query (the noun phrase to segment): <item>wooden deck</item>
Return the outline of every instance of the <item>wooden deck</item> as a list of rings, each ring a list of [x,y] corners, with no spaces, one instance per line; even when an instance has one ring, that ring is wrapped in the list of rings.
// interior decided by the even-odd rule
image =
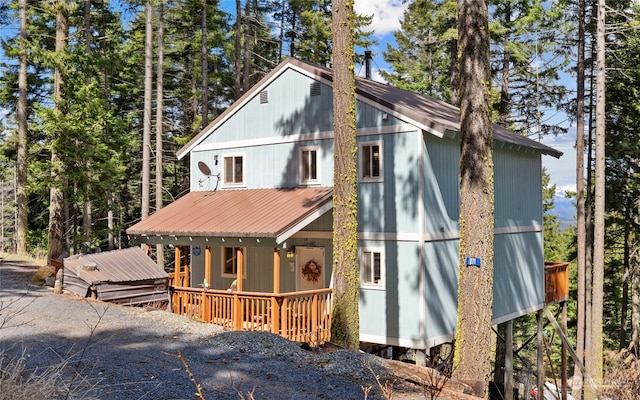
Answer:
[[[330,340],[331,330],[331,299],[332,289],[325,289],[301,292],[281,293],[233,292],[209,289],[171,286],[172,305],[174,313],[235,330],[260,331],[267,331],[297,342],[305,342],[314,347]]]

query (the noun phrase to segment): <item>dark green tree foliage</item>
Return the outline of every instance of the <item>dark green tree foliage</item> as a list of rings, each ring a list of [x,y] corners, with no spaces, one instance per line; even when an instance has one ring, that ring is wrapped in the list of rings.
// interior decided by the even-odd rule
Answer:
[[[640,10],[637,5],[632,6],[625,2],[616,2],[609,5],[614,12],[609,12],[607,22],[610,28],[608,39],[608,80],[606,98],[606,117],[607,135],[606,139],[607,171],[606,210],[607,208],[606,260],[604,290],[607,295],[604,304],[604,317],[605,349],[625,348],[632,339],[633,333],[638,334],[639,326],[632,324],[632,300],[634,293],[632,282],[639,272],[635,255],[639,251],[640,229],[640,204],[637,200],[640,196],[640,142],[638,132],[640,124],[640,69],[640,21],[638,17]]]
[[[556,134],[564,132],[565,128],[546,119],[556,115],[557,109],[564,105],[567,88],[560,81],[560,74],[569,62],[569,49],[566,40],[572,27],[561,3],[545,4],[539,0],[499,0],[492,9],[491,23],[492,73],[494,84],[499,94],[494,102],[494,110],[498,123],[525,135],[533,135]]]
[[[273,20],[277,21],[278,29],[282,29],[283,55],[322,65],[328,65],[331,61],[332,47],[331,0],[290,0],[286,1],[279,0],[270,2]],[[372,36],[373,32],[367,29],[373,17],[355,14],[353,22],[354,26],[354,45],[365,50],[378,43]],[[355,62],[362,62],[364,54],[355,54]]]
[[[451,102],[451,82],[450,69],[452,60],[451,53],[451,43],[457,41],[456,14],[456,2],[451,0],[416,0],[409,5],[401,22],[401,30],[394,33],[396,47],[389,44],[383,53],[385,61],[391,64],[393,71],[381,71],[381,75],[392,85],[406,90],[431,96]]]

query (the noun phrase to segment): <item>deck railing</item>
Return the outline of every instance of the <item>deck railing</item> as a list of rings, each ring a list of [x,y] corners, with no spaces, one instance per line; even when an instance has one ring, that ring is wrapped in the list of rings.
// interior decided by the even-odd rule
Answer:
[[[569,292],[568,262],[545,262],[545,304],[551,304],[568,300]]]
[[[331,299],[332,289],[326,289],[287,293],[229,292],[230,291],[173,286],[172,291],[172,304],[174,313],[235,330],[266,331],[274,333],[293,341],[305,342],[312,346],[316,346],[330,340],[331,322]]]
[[[188,273],[185,271],[181,271],[176,278],[176,273],[174,272],[168,274],[168,285],[171,286],[176,286],[181,287],[188,286]]]

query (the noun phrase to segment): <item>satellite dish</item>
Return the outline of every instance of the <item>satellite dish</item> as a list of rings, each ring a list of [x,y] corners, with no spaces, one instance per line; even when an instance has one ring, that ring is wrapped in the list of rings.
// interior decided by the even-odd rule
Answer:
[[[199,161],[197,165],[198,165],[199,170],[205,175],[207,176],[211,176],[212,174],[212,173],[208,165],[205,163],[201,161]]]

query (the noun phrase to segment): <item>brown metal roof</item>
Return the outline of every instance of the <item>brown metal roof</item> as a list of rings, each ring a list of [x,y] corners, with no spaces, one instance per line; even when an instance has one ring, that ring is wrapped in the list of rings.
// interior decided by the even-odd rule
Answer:
[[[146,219],[127,229],[127,234],[132,235],[160,236],[164,235],[201,237],[272,238],[279,244],[327,211],[332,208],[332,187],[307,187],[286,189],[245,189],[191,192],[160,210]]]
[[[362,78],[356,77],[356,89],[357,95],[390,110],[399,119],[407,119],[422,129],[436,135],[441,136],[448,132],[460,132],[460,117],[459,108],[431,97],[392,87],[388,85]],[[186,156],[199,142],[205,138],[238,110],[251,98],[256,95],[273,79],[292,66],[328,83],[331,84],[333,79],[331,69],[297,60],[292,58],[288,58],[282,62],[259,82],[228,108],[182,148],[177,153],[179,159]],[[562,152],[523,136],[514,133],[498,125],[494,125],[494,140],[500,142],[516,146],[538,150],[542,153],[558,158],[562,156]]]
[[[165,279],[168,277],[167,273],[163,270],[139,247],[132,247],[126,249],[90,254],[74,256],[64,259],[64,268],[71,271],[78,277],[89,284],[96,284],[102,282],[129,282],[160,279]],[[82,267],[88,263],[95,263],[96,269],[90,270]]]

